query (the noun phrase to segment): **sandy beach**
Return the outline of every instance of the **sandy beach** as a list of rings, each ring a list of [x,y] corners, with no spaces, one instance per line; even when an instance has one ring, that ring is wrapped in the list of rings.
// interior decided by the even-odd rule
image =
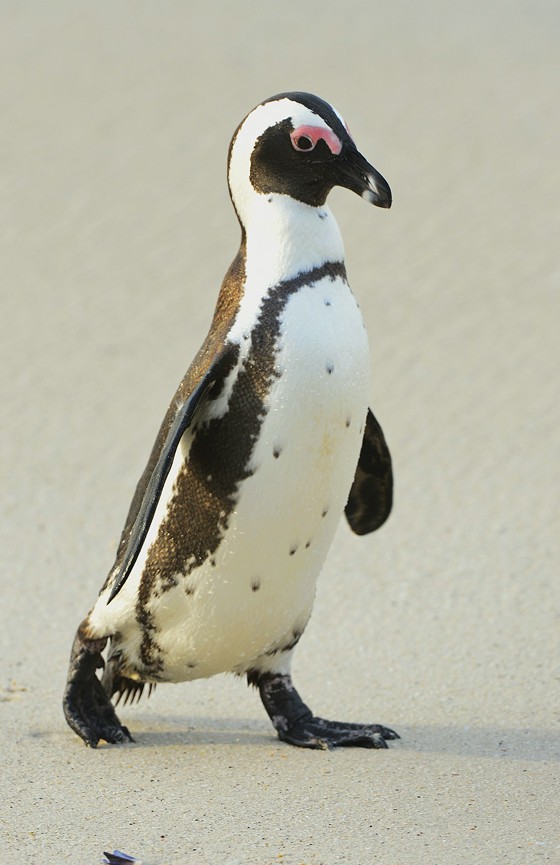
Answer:
[[[527,865],[560,861],[559,613],[560,367],[560,78],[558,74],[559,5],[547,0],[404,3],[250,3],[99,0],[95,3],[4,0],[0,5],[0,205],[2,554],[0,720],[0,860],[3,864],[100,863],[102,851],[118,848],[152,865]],[[329,200],[344,236],[349,279],[364,314],[372,346],[372,406],[384,429],[395,464],[396,490],[394,513],[380,532],[359,539],[342,523],[319,581],[315,612],[295,655],[294,678],[302,694],[318,714],[386,724],[403,737],[386,751],[307,751],[279,743],[256,693],[231,676],[165,687],[120,713],[137,742],[88,750],[65,724],[60,705],[72,637],[111,566],[129,501],[170,398],[207,330],[220,283],[240,241],[224,178],[228,143],[240,119],[263,98],[285,90],[311,90],[334,104],[344,116],[360,149],[390,182],[395,200],[390,212],[372,208],[346,190],[335,190]]]

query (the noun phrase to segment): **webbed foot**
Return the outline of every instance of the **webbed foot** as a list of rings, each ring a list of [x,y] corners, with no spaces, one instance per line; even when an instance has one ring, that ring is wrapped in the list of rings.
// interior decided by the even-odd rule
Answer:
[[[251,678],[251,682],[257,685],[265,708],[281,740],[300,747],[323,749],[339,747],[387,748],[387,740],[400,738],[396,732],[380,725],[336,722],[314,716],[298,694],[289,675],[267,673]]]
[[[96,670],[105,666],[101,655],[106,643],[106,638],[95,640],[85,638],[79,628],[72,647],[67,683],[63,699],[63,710],[68,724],[83,740],[88,747],[96,748],[100,738],[112,744],[134,741],[127,728],[121,724],[107,694],[96,674]]]

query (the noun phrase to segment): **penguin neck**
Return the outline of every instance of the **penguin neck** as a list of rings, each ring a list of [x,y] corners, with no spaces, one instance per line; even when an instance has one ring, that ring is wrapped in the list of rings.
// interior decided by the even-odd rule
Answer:
[[[247,274],[248,282],[254,276],[264,288],[275,284],[330,261],[344,261],[344,251],[342,239],[336,220],[327,205],[314,207],[282,194],[256,195],[244,222],[247,248]]]
[[[244,259],[244,279],[236,313],[228,338],[241,342],[257,320],[262,303],[272,289],[282,283],[328,263],[344,263],[344,248],[339,227],[331,211],[326,205],[315,208],[286,195],[273,193],[254,197],[250,208],[246,208],[242,219],[237,207],[235,208],[242,228],[242,243],[240,253]]]

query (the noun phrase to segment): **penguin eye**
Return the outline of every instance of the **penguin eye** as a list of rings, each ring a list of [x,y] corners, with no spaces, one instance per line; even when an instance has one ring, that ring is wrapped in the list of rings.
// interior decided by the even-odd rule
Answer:
[[[320,126],[306,125],[302,125],[295,129],[290,133],[290,137],[293,148],[297,151],[308,153],[314,150],[319,141],[323,141],[332,155],[335,156],[339,155],[342,149],[342,143],[340,139],[331,129]]]
[[[314,149],[316,142],[312,140],[309,136],[305,135],[300,135],[296,138],[292,138],[292,142],[294,149],[301,152],[310,151]]]

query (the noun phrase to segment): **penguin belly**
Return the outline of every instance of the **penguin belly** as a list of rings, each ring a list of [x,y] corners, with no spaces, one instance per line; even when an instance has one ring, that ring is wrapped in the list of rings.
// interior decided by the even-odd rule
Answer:
[[[159,664],[156,677],[141,666],[142,632],[133,616],[119,623],[114,649],[122,656],[122,671],[133,678],[184,681],[228,671],[243,673],[256,667],[265,670],[277,662],[278,654],[293,647],[307,624],[313,605],[317,577],[345,506],[359,455],[368,400],[369,355],[366,333],[358,306],[345,281],[325,279],[290,296],[280,317],[276,344],[275,373],[264,402],[265,412],[244,478],[238,485],[235,504],[217,549],[201,565],[177,577],[176,585],[143,601],[152,639],[156,642]],[[131,590],[135,581],[130,579],[121,594]]]

